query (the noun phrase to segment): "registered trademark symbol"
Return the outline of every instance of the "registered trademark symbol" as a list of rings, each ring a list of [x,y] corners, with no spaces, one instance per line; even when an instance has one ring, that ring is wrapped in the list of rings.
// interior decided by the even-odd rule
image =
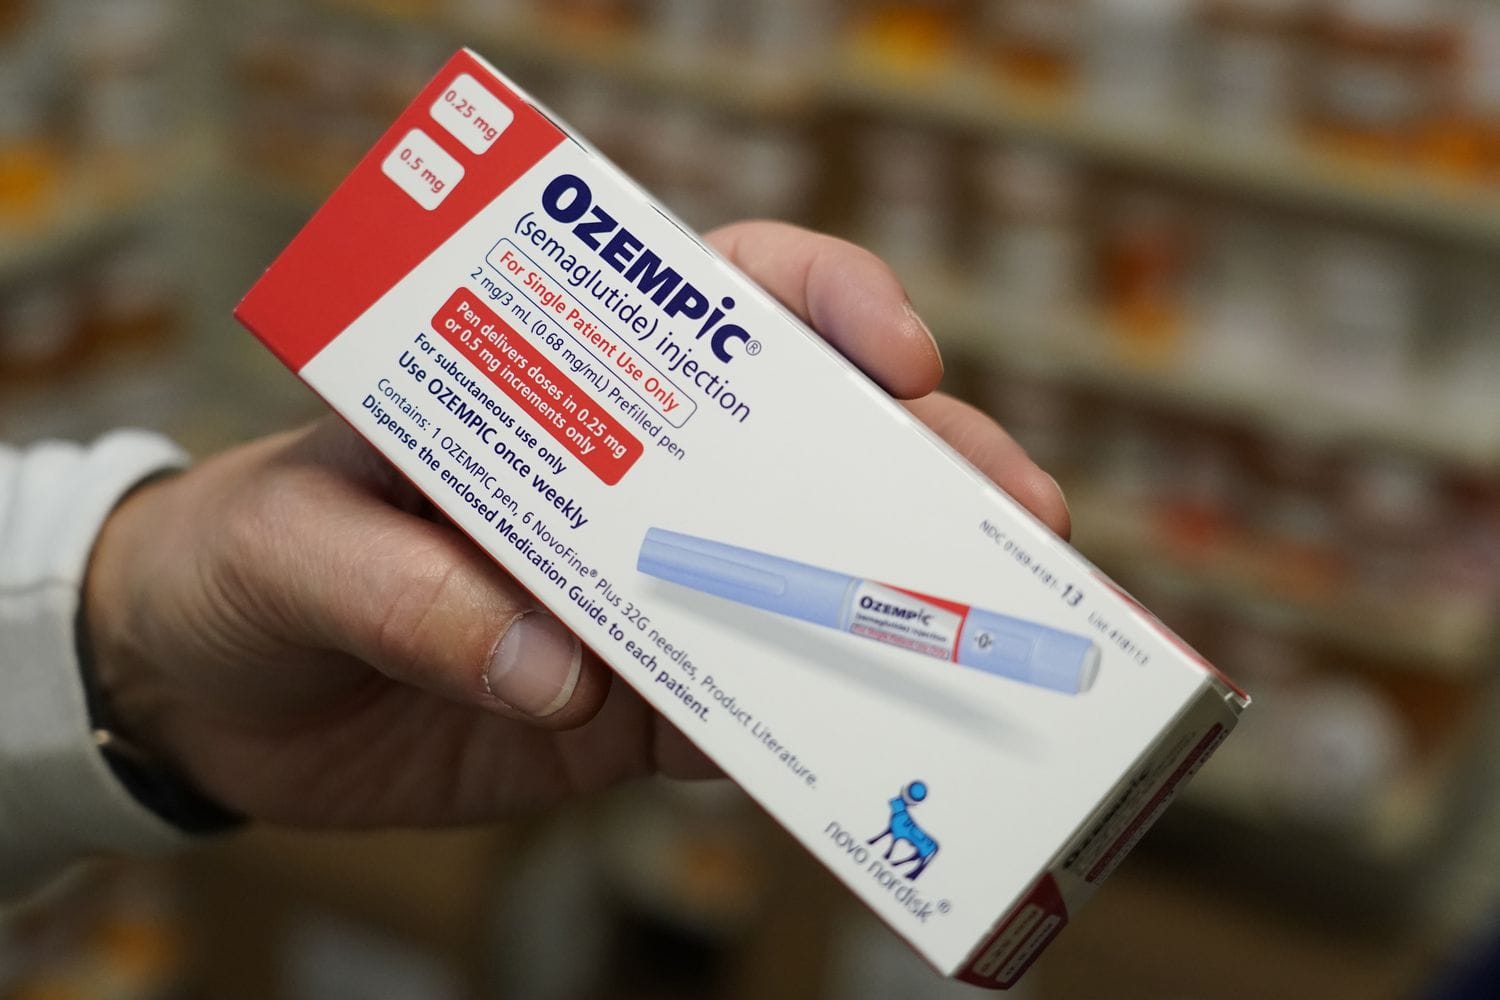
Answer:
[[[947,914],[952,910],[951,903],[945,899],[938,901],[937,908],[940,913]]]
[[[746,346],[746,353],[751,356],[757,356],[762,352],[763,346],[761,342],[757,340],[750,340]]]
[[[588,575],[592,578],[599,576],[599,572],[597,568],[591,568]]]

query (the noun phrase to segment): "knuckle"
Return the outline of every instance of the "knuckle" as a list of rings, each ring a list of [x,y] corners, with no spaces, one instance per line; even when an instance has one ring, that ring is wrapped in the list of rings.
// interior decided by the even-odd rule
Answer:
[[[422,669],[442,668],[444,660],[467,655],[474,628],[465,626],[465,621],[478,621],[483,616],[466,614],[466,606],[471,603],[465,568],[460,560],[434,557],[432,564],[416,572],[406,571],[404,580],[392,589],[384,607],[378,609],[380,620],[373,639],[375,655],[381,668],[403,679],[411,679]]]

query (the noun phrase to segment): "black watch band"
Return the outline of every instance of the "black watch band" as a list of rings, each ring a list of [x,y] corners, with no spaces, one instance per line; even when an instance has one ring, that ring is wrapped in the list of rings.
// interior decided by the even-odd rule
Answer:
[[[172,768],[132,742],[119,728],[96,675],[91,647],[81,611],[75,620],[75,645],[92,736],[101,755],[117,779],[140,804],[162,819],[185,833],[201,836],[228,832],[246,825],[246,818],[207,798]]]

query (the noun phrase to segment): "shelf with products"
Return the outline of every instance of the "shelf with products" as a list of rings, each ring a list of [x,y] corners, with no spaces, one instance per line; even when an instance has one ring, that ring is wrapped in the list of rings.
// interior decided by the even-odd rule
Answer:
[[[299,15],[277,16],[274,9],[233,44],[230,62],[237,106],[229,141],[235,152],[234,185],[252,206],[283,216],[294,210],[309,214],[378,138],[390,120],[433,71],[432,63],[448,52],[445,42],[435,47],[420,38],[394,50],[363,36],[330,42],[306,31]],[[539,72],[521,79],[608,156],[662,197],[680,216],[701,229],[731,218],[753,216],[805,217],[819,183],[820,152],[810,124],[795,117],[765,116],[679,94],[676,86],[619,87],[610,73],[585,70],[575,73]],[[383,74],[360,73],[358,67],[384,64]]]
[[[720,46],[686,57],[678,47],[659,43],[643,32],[606,29],[560,31],[545,18],[478,29],[473,35],[479,45],[493,48],[497,58],[554,65],[604,76],[641,89],[690,96],[693,100],[744,114],[776,116],[810,112],[820,105],[816,79],[792,68],[769,66],[750,55]],[[461,21],[453,30],[464,31]]]
[[[6,95],[0,125],[0,435],[10,441],[90,438],[124,421],[171,431],[192,428],[185,401],[199,384],[189,359],[196,347],[191,317],[198,292],[197,260],[178,235],[193,199],[213,179],[216,141],[196,99],[190,39],[200,24],[193,7],[174,0],[122,0],[79,15],[74,3],[19,4],[0,61],[0,91]]]
[[[1415,0],[1325,3],[1300,0],[1172,0],[1145,5],[1131,0],[1017,0],[1002,4],[905,4],[859,0],[832,70],[830,88],[838,98],[880,115],[892,112],[990,137],[1020,136],[1052,141],[1076,155],[1185,182],[1207,184],[1285,206],[1493,246],[1500,238],[1500,147],[1495,143],[1497,98],[1500,93],[1500,13],[1490,4],[1433,4]],[[934,23],[927,45],[912,41],[921,20]],[[901,31],[879,31],[890,22]]]
[[[59,169],[50,184],[59,192],[40,209],[28,213],[25,219],[0,224],[0,283],[20,273],[33,273],[81,253],[86,253],[128,231],[158,219],[174,190],[202,164],[176,156],[74,163]]]
[[[1346,217],[1432,237],[1500,246],[1500,191],[1475,172],[1339,153],[1333,145],[1270,129],[1218,127],[1188,113],[1122,114],[1108,103],[1095,109],[1081,94],[1017,84],[969,45],[927,52],[920,58],[871,46],[855,24],[838,25],[836,14],[824,10],[821,32],[806,28],[802,34],[833,39],[818,60],[767,59],[764,53],[712,38],[712,14],[674,19],[668,2],[654,24],[602,19],[593,22],[552,12],[497,10],[481,3],[437,10],[431,4],[393,4],[359,0],[324,0],[323,8],[403,28],[416,25],[452,44],[472,43],[501,61],[602,75],[631,86],[669,93],[755,115],[864,113],[953,129],[978,137],[1044,139],[1077,156],[1180,181],[1211,186],[1294,209]]]
[[[0,432],[13,441],[43,437],[88,438],[114,425],[120,414],[134,414],[136,422],[168,431],[192,426],[192,421],[175,419],[185,400],[184,387],[192,386],[188,316],[195,293],[178,229],[191,199],[209,173],[213,152],[207,135],[188,134],[148,153],[77,158],[61,171],[57,182],[66,194],[26,226],[8,228],[0,238]]]
[[[1470,779],[1468,765],[1480,750],[1497,695],[1495,643],[1478,639],[1495,631],[1477,620],[1470,636],[1419,617],[1433,603],[1394,606],[1389,620],[1351,598],[1348,609],[1306,606],[1249,584],[1232,558],[1208,552],[1180,562],[1160,537],[1141,539],[1136,525],[1125,523],[1119,545],[1108,544],[1111,527],[1132,520],[1118,501],[1070,492],[1079,529],[1074,542],[1193,646],[1251,691],[1256,703],[1230,742],[1183,795],[1209,818],[1255,837],[1299,845],[1368,865],[1404,868],[1429,864],[1435,847],[1467,819],[1461,805]],[[1475,641],[1469,648],[1446,648],[1467,638]]]
[[[1500,398],[1486,392],[1456,393],[1448,370],[1403,372],[1395,392],[1364,395],[1326,382],[1297,356],[1295,346],[1282,357],[1261,358],[1255,363],[1205,357],[1190,346],[1165,350],[1133,342],[1087,306],[1039,318],[1001,294],[985,294],[978,284],[950,273],[927,272],[906,280],[916,307],[947,349],[979,364],[996,364],[1024,371],[1037,378],[1114,395],[1150,399],[1209,420],[1224,420],[1327,447],[1358,446],[1397,450],[1477,474],[1500,473]],[[1194,332],[1190,327],[1179,339],[1190,342]]]
[[[1244,878],[1242,864],[1234,856],[1212,870],[1184,865],[1184,856],[1152,851],[1160,842],[1161,832],[1152,832],[1136,855],[1110,877],[1106,888],[1073,917],[1055,945],[1043,954],[1026,981],[1039,998],[1109,997],[1113,1000],[1159,1000],[1163,997],[1212,997],[1229,1000],[1277,997],[1286,1000],[1318,1000],[1338,996],[1388,1000],[1418,996],[1455,941],[1406,914],[1395,928],[1374,923],[1369,913],[1329,903],[1322,871],[1284,893],[1287,899],[1309,904],[1270,909],[1264,905],[1265,886]],[[1204,846],[1188,839],[1174,845],[1190,858]]]
[[[33,266],[43,267],[134,222],[153,219],[183,181],[201,175],[205,143],[188,113],[191,103],[184,96],[187,70],[178,38],[195,24],[189,8],[175,0],[120,0],[81,17],[70,3],[18,4],[0,37],[0,234],[0,277]]]
[[[1155,518],[1106,495],[1073,490],[1067,496],[1078,529],[1073,543],[1103,568],[1128,567],[1131,578],[1148,581],[1153,589],[1194,592],[1197,600],[1242,615],[1279,617],[1289,630],[1368,655],[1371,669],[1388,669],[1460,678],[1488,675],[1494,668],[1492,652],[1500,647],[1495,611],[1487,602],[1459,603],[1447,594],[1413,586],[1406,591],[1368,597],[1322,581],[1290,584],[1276,581],[1299,571],[1280,564],[1276,549],[1253,537],[1227,540],[1200,550],[1173,540],[1165,518]],[[1326,571],[1320,566],[1308,573],[1320,575]]]
[[[1344,444],[1390,447],[1477,472],[1500,471],[1500,398],[1459,407],[1450,396],[1447,383],[1440,377],[1413,378],[1406,398],[1362,400],[1320,392],[1303,383],[1290,360],[1281,371],[1252,372],[1196,367],[1191,358],[1163,358],[1130,350],[1097,316],[1082,315],[1029,329],[1008,319],[1004,306],[984,306],[967,283],[938,280],[915,284],[913,301],[946,344],[965,354],[1024,369],[1037,376],[1119,394],[1150,398],[1211,419],[1230,419],[1274,433],[1334,446]]]
[[[1475,472],[1500,471],[1500,402],[1491,389],[1500,372],[1500,296],[1491,280],[1496,258],[1490,250],[1398,237],[1375,228],[1327,221],[1089,165],[1052,142],[990,141],[971,147],[945,131],[897,132],[877,123],[862,132],[880,141],[856,181],[862,188],[855,235],[889,257],[904,252],[915,301],[932,325],[971,353],[1076,384],[1169,403],[1208,419],[1227,418],[1297,438],[1401,449]],[[949,191],[956,187],[973,192],[965,199],[942,193],[898,196],[902,189]]]
[[[1076,525],[1075,544],[1107,572],[1128,575],[1131,585],[1171,595],[1190,593],[1229,619],[1275,616],[1299,636],[1362,656],[1371,671],[1467,680],[1492,675],[1500,633],[1500,521],[1495,502],[1500,485],[1496,472],[1467,473],[1437,459],[1390,448],[1327,443],[1181,410],[1169,396],[1120,396],[1113,385],[1099,391],[984,358],[969,364],[968,394],[997,417],[1042,466],[1053,470],[1067,487]]]
[[[1313,662],[1300,644],[1282,642],[1272,647],[1286,659],[1254,668],[1239,662],[1233,668],[1255,690],[1256,712],[1199,778],[1185,789],[1182,800],[1207,816],[1267,840],[1299,843],[1304,849],[1380,868],[1388,865],[1393,873],[1431,864],[1438,846],[1469,820],[1463,807],[1470,785],[1470,763],[1481,750],[1494,687],[1490,682],[1370,674],[1362,664]]]
[[[1016,140],[1045,145],[1058,157],[1165,181],[1229,191],[1242,202],[1272,203],[1287,217],[1353,218],[1377,228],[1407,230],[1410,238],[1485,245],[1500,243],[1500,193],[1480,183],[1344,156],[1289,138],[1248,148],[1203,125],[1166,126],[1088,111],[1084,101],[1017,86],[969,48],[939,52],[916,64],[872,56],[855,28],[845,25],[842,55],[807,78],[792,77],[782,85],[800,93],[793,103],[821,122],[852,112],[895,126],[995,144]],[[1345,356],[1316,371],[1295,357],[1255,372],[1232,357],[1212,365],[1123,347],[1106,324],[1089,315],[1047,321],[1045,329],[1015,330],[991,346],[995,302],[979,302],[971,290],[919,290],[919,298],[935,304],[928,319],[961,342],[1090,385],[1164,397],[1212,416],[1225,414],[1285,433],[1402,448],[1469,468],[1500,468],[1500,419],[1478,373],[1484,365],[1500,370],[1500,357],[1456,358],[1450,366],[1369,391],[1341,370]],[[323,9],[397,25],[417,24],[452,41],[470,35],[529,66],[592,74],[694,102],[718,100],[727,80],[735,100],[755,93],[766,74],[745,75],[757,62],[712,59],[713,72],[673,58],[656,25],[604,20],[587,24],[575,13],[413,3],[324,0]],[[712,218],[699,204],[740,205],[664,182],[609,141],[625,107],[638,146],[688,148],[719,133],[668,120],[682,109],[662,109],[660,123],[622,97],[576,101],[543,87],[538,92],[693,222]],[[1338,247],[1306,262],[1336,276],[1354,252]],[[883,195],[873,199],[898,228],[912,198]],[[826,162],[827,152],[803,137],[780,141],[783,150],[803,140],[802,157]],[[967,189],[965,179],[935,174],[922,179],[945,189]],[[1377,260],[1366,283],[1399,272]],[[1302,341],[1300,320],[1280,333],[1291,344]],[[745,199],[750,214],[771,215],[763,200]],[[1455,375],[1474,384],[1460,394],[1448,391]],[[752,99],[740,111],[754,117],[760,101]],[[340,168],[358,153],[329,157]],[[332,179],[338,167],[317,174]]]
[[[1358,160],[1283,141],[1238,142],[1194,125],[1121,119],[1089,112],[1074,100],[1015,87],[980,67],[952,66],[915,73],[858,54],[846,56],[829,75],[825,86],[831,100],[851,110],[883,116],[899,116],[985,138],[1019,138],[1049,142],[1078,156],[1179,181],[1215,187],[1292,208],[1348,217],[1436,237],[1492,246],[1500,244],[1500,195],[1493,186],[1412,168]]]
[[[801,64],[782,58],[770,60],[716,37],[714,16],[665,16],[659,30],[603,16],[591,17],[559,10],[464,2],[439,9],[429,4],[382,3],[377,0],[321,0],[324,11],[361,18],[372,27],[408,31],[414,28],[453,47],[469,44],[488,57],[533,68],[552,68],[601,76],[636,89],[689,96],[695,102],[717,106],[739,114],[778,116],[812,112],[822,106],[820,81]],[[698,38],[670,37],[675,32],[702,34]],[[777,41],[772,37],[758,40],[763,50]]]

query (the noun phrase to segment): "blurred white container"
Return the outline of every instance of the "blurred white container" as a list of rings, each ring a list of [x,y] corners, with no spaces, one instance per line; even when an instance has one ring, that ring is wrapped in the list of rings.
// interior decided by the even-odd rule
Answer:
[[[735,218],[754,217],[806,221],[817,179],[817,158],[805,135],[793,126],[767,122],[752,122],[735,129],[728,139],[729,153],[721,166],[727,173],[727,216]]]
[[[688,100],[667,100],[649,109],[642,127],[645,138],[643,161],[650,163],[647,172],[641,179],[675,214],[693,228],[703,230],[729,220],[725,203],[726,185],[718,154],[728,136],[721,121],[704,108]]]
[[[736,13],[736,46],[753,59],[753,66],[766,73],[777,74],[799,67],[804,69],[831,47],[838,29],[842,4],[839,0],[760,0],[754,3],[740,3],[729,0],[728,4]]]
[[[1379,414],[1410,407],[1415,397],[1416,379],[1413,365],[1418,331],[1426,318],[1423,258],[1417,248],[1400,240],[1329,227],[1308,238],[1303,266],[1305,308],[1310,324],[1299,363],[1293,370],[1301,373],[1301,390],[1308,396],[1363,414]]]
[[[1464,46],[1460,59],[1460,98],[1468,147],[1465,152],[1473,160],[1464,166],[1488,181],[1500,178],[1500,3],[1495,0],[1458,0]]]
[[[651,0],[644,8],[643,26],[650,36],[656,57],[681,65],[698,65],[708,62],[726,45],[731,11],[722,0]]]
[[[1346,464],[1338,500],[1348,558],[1358,592],[1381,607],[1400,608],[1425,595],[1427,568],[1453,513],[1440,476],[1431,464],[1404,454],[1363,449]]]
[[[1309,104],[1313,123],[1324,138],[1347,152],[1379,159],[1408,159],[1417,154],[1440,122],[1452,80],[1457,42],[1457,12],[1453,0],[1326,0],[1316,54],[1311,64]]]
[[[1445,336],[1426,373],[1429,386],[1423,406],[1447,425],[1462,429],[1465,434],[1500,427],[1500,281],[1496,278],[1500,262],[1487,254],[1458,261],[1447,270],[1443,299],[1449,312],[1444,318]],[[1500,444],[1500,434],[1491,437]]]
[[[1266,707],[1275,713],[1268,765],[1277,799],[1285,812],[1304,822],[1337,828],[1352,828],[1376,821],[1382,801],[1413,762],[1413,741],[1408,727],[1388,697],[1371,684],[1353,676],[1312,677],[1283,691],[1280,702]]]
[[[1197,318],[1192,349],[1194,366],[1216,383],[1232,383],[1265,392],[1277,390],[1298,362],[1300,331],[1296,316],[1295,275],[1286,251],[1287,224],[1241,211],[1222,214],[1210,228],[1197,294]]]
[[[1087,244],[1082,217],[1086,178],[1074,160],[1046,146],[1017,144],[993,148],[978,159],[978,185],[983,203],[979,243],[980,255],[974,271],[985,303],[994,311],[996,327],[1005,336],[1023,340],[1045,339],[1076,323],[1086,294]]]
[[[986,48],[1007,78],[1021,85],[1056,90],[1068,90],[1076,83],[1080,65],[1087,0],[992,0],[983,4],[980,28]]]
[[[860,210],[862,239],[896,268],[909,274],[929,275],[950,270],[954,259],[952,244],[953,220],[952,215],[953,165],[951,148],[938,133],[912,126],[888,124],[871,128],[860,139],[860,164],[865,176]]]
[[[1199,112],[1206,126],[1219,138],[1250,148],[1290,142],[1298,123],[1307,50],[1306,37],[1313,0],[1208,0],[1202,17],[1203,37]]]
[[[26,380],[33,377],[54,375],[83,361],[87,346],[81,336],[82,321],[77,292],[63,276],[14,286],[5,290],[0,298],[0,376]]]
[[[1188,70],[1192,63],[1194,0],[1089,0],[1084,22],[1084,95],[1090,114],[1102,122],[1116,125],[1125,123],[1172,127],[1185,117],[1190,89]]]
[[[1057,478],[1068,479],[1072,470],[1088,465],[1085,435],[1080,433],[1086,408],[1079,405],[1065,385],[1025,377],[1002,371],[993,371],[986,375],[980,393],[980,403],[1026,451],[1039,466]]]

